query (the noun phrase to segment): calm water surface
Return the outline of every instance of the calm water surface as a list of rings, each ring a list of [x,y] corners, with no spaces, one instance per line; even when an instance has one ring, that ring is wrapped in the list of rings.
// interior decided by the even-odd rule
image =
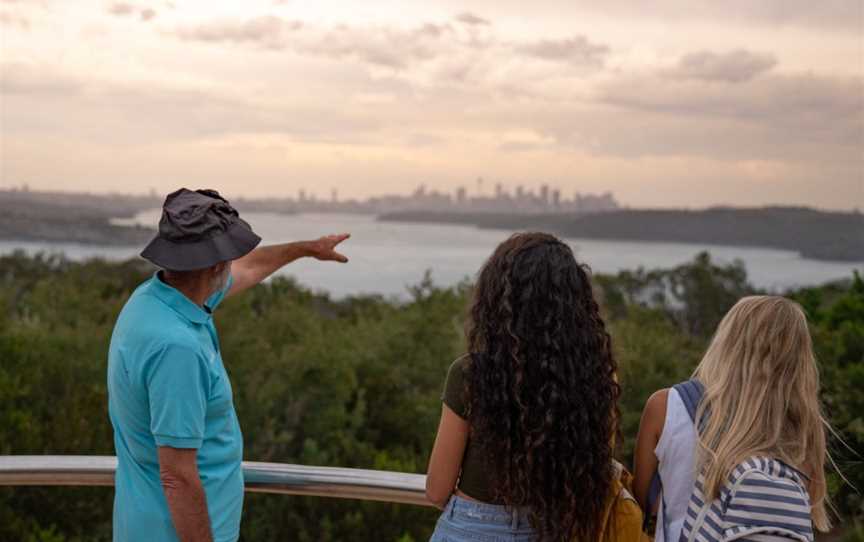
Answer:
[[[244,218],[250,222],[266,244],[314,238],[331,233],[350,232],[353,238],[343,244],[343,251],[351,260],[349,264],[301,260],[285,268],[282,273],[293,276],[302,284],[316,290],[325,290],[337,297],[365,293],[404,297],[407,286],[418,283],[429,269],[435,284],[447,286],[473,275],[499,242],[509,236],[507,231],[477,229],[469,226],[378,222],[370,215],[320,214],[282,215],[263,213],[244,213]],[[580,259],[590,265],[595,272],[612,273],[625,269],[670,267],[691,260],[699,251],[708,250],[714,259],[721,262],[743,261],[752,283],[758,287],[779,291],[789,287],[823,283],[829,280],[851,276],[852,270],[864,268],[864,263],[828,262],[800,258],[796,253],[782,250],[673,243],[620,242],[579,239],[567,239]],[[42,251],[63,253],[75,260],[97,257],[118,260],[136,257],[142,247],[107,247],[72,244],[0,242],[0,255],[19,248],[31,253]],[[152,226],[158,224],[159,210],[142,212],[130,221]]]

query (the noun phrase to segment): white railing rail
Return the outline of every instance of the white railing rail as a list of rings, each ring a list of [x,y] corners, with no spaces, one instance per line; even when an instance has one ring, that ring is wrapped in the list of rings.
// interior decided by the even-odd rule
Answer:
[[[416,474],[347,468],[306,466],[290,464],[255,462],[243,462],[246,491],[253,492],[345,498],[431,506],[425,495],[425,476]],[[0,486],[113,486],[117,460],[112,456],[18,456],[0,456]]]

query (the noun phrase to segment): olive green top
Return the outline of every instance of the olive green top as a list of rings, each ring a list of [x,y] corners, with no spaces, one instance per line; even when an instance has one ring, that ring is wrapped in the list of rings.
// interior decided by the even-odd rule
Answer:
[[[480,450],[469,435],[462,462],[460,477],[457,486],[459,490],[470,497],[479,501],[494,504],[502,504],[494,500],[488,474],[486,470],[486,464],[480,456]],[[468,398],[466,394],[465,383],[466,372],[471,362],[471,355],[465,355],[452,363],[449,369],[445,383],[442,400],[454,413],[464,420],[468,420]]]

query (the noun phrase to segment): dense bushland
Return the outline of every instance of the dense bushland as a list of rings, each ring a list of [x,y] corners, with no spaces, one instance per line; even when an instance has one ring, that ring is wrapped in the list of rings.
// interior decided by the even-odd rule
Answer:
[[[335,299],[312,293],[288,279],[276,279],[224,304],[217,316],[226,365],[233,382],[236,407],[243,427],[246,459],[252,460],[424,472],[440,410],[440,394],[446,368],[463,350],[461,330],[469,285],[438,289],[427,277],[410,290],[410,300],[399,302],[378,297]],[[29,257],[19,254],[0,258],[0,454],[113,454],[105,387],[106,352],[113,323],[128,294],[153,271],[139,262],[116,264],[96,260],[76,264],[55,256]],[[665,270],[640,270],[595,278],[615,344],[624,392],[622,460],[629,463],[642,406],[652,391],[688,377],[721,317],[739,297],[754,292],[741,265],[716,266],[705,253],[687,265]],[[835,438],[833,452],[849,481],[864,488],[864,465],[854,452],[864,451],[864,283],[858,275],[840,283],[786,292],[808,310],[822,371],[827,414],[849,447],[844,449]],[[247,494],[242,540],[333,541],[337,540],[416,541],[427,539],[436,518],[435,510],[409,506],[318,498]],[[59,542],[109,540],[112,491],[106,488],[0,488],[0,540]],[[832,491],[846,527],[864,517],[861,495],[832,475]]]

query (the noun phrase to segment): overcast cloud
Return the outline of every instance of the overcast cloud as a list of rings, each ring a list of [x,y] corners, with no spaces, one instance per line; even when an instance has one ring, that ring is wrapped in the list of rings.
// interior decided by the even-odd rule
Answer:
[[[169,191],[180,180],[210,184],[241,195],[293,194],[303,186],[333,186],[346,196],[410,190],[419,183],[451,191],[479,176],[513,185],[551,182],[566,192],[611,190],[630,206],[786,203],[846,209],[864,204],[864,67],[854,16],[861,14],[859,2],[747,1],[681,3],[665,0],[591,2],[555,0],[534,3],[534,19],[525,19],[523,2],[452,2],[383,1],[363,4],[280,2],[251,0],[243,5],[178,0],[165,3],[34,0],[1,0],[0,20],[3,30],[1,187],[21,185],[48,188],[114,189],[121,174],[128,189]]]
[[[682,57],[676,69],[672,71],[671,75],[683,78],[700,79],[710,81],[724,81],[732,83],[747,81],[760,74],[771,70],[777,63],[776,57],[771,54],[761,54],[743,50],[737,50],[721,54],[708,51],[704,51],[688,54]]]

